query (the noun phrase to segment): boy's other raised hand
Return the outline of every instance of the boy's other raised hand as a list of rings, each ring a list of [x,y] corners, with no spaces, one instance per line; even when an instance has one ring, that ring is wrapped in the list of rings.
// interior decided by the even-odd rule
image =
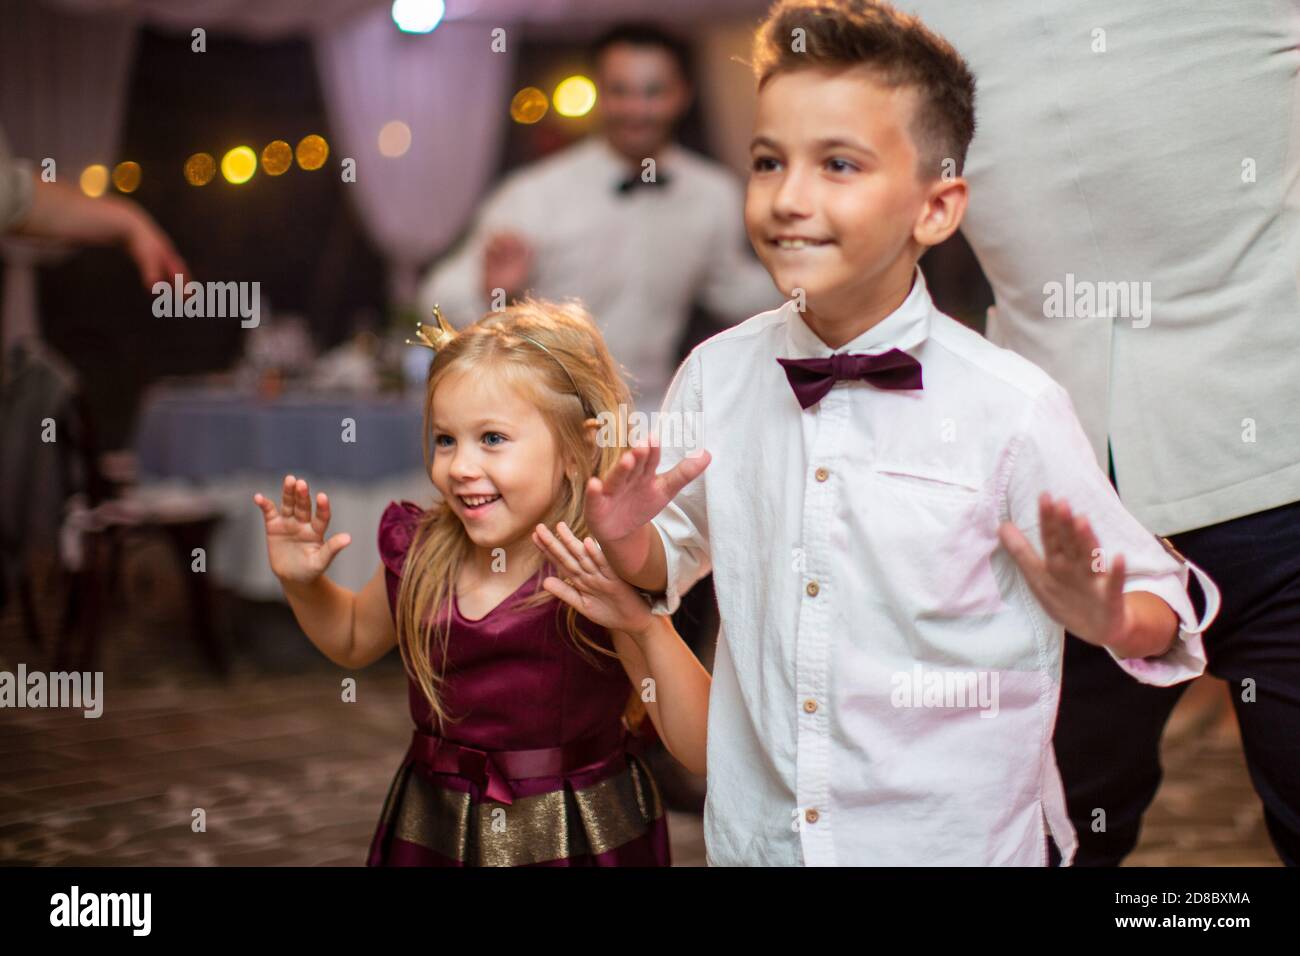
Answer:
[[[1112,555],[1108,562],[1086,518],[1073,515],[1067,502],[1043,493],[1039,500],[1040,525],[1044,554],[1041,558],[1021,531],[1009,521],[999,527],[999,538],[1020,568],[1032,592],[1049,615],[1073,634],[1093,645],[1110,646],[1122,641],[1131,628],[1130,614],[1124,600],[1125,562],[1121,554]]]
[[[703,473],[712,458],[706,450],[696,457],[684,457],[671,469],[661,474],[655,474],[661,457],[657,438],[651,436],[649,443],[635,446],[625,452],[605,481],[594,477],[589,480],[586,492],[585,514],[587,522],[596,537],[603,545],[619,541],[647,524],[667,506],[682,488]]]
[[[286,475],[282,490],[282,501],[279,509],[258,492],[253,499],[263,512],[267,537],[268,556],[272,570],[283,582],[309,583],[321,575],[340,551],[350,543],[350,535],[341,532],[326,540],[325,535],[331,516],[329,501],[325,492],[318,493],[314,516],[307,481]]]

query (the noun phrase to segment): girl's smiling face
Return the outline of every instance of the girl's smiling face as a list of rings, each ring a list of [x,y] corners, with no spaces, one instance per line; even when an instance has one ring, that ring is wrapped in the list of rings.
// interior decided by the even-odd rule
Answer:
[[[548,515],[563,483],[564,468],[554,435],[539,409],[494,374],[452,372],[439,382],[434,393],[432,421],[433,462],[431,476],[435,486],[464,525],[471,540],[482,549],[505,548],[508,560],[533,552],[532,529]]]

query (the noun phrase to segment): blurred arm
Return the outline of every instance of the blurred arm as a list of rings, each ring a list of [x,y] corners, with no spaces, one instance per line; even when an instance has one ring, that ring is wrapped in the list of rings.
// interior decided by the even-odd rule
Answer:
[[[58,182],[43,182],[32,172],[33,184],[30,207],[10,227],[16,235],[53,239],[80,244],[122,244],[135,261],[145,284],[150,286],[159,281],[171,281],[175,274],[188,275],[188,270],[166,235],[138,204],[128,199],[107,195],[96,198],[88,197],[75,188]]]

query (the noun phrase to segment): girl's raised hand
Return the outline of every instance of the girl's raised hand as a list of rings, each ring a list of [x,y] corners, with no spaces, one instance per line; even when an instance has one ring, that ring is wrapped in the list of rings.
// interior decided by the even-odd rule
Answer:
[[[651,623],[652,615],[648,605],[638,592],[619,577],[608,564],[597,542],[591,536],[581,542],[562,521],[553,533],[543,524],[537,524],[532,537],[538,548],[568,575],[565,581],[552,576],[544,579],[543,586],[549,593],[564,601],[590,620],[609,629],[627,632],[635,638],[643,634]]]
[[[585,516],[594,534],[606,544],[620,540],[647,524],[667,506],[682,488],[701,474],[712,459],[707,450],[695,457],[684,457],[671,469],[662,474],[656,474],[660,456],[658,441],[652,436],[648,444],[635,446],[625,452],[605,481],[593,477],[588,482],[585,504]]]
[[[258,492],[252,499],[262,510],[265,521],[269,562],[272,570],[283,582],[310,583],[321,575],[340,551],[350,543],[350,535],[341,532],[326,540],[325,534],[330,518],[330,505],[325,492],[318,493],[314,516],[307,482],[287,474],[282,489],[282,502],[279,509]]]

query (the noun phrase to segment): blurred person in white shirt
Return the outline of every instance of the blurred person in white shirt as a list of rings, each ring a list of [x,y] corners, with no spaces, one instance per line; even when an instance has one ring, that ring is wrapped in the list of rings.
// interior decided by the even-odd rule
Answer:
[[[977,198],[962,227],[996,295],[987,336],[1041,366],[1068,390],[1100,467],[1107,469],[1127,510],[1212,576],[1222,591],[1223,609],[1205,636],[1208,671],[1229,685],[1251,782],[1262,800],[1264,824],[1282,862],[1300,866],[1300,4],[1293,0],[1215,4],[1188,0],[962,3],[951,0],[898,0],[944,34],[969,61],[979,83],[980,131],[972,144],[966,175]],[[1138,842],[1142,818],[1161,784],[1160,737],[1185,685],[1150,687],[1128,681],[1096,647],[1068,639],[1055,747],[1080,845],[1076,865],[1118,865]]]

